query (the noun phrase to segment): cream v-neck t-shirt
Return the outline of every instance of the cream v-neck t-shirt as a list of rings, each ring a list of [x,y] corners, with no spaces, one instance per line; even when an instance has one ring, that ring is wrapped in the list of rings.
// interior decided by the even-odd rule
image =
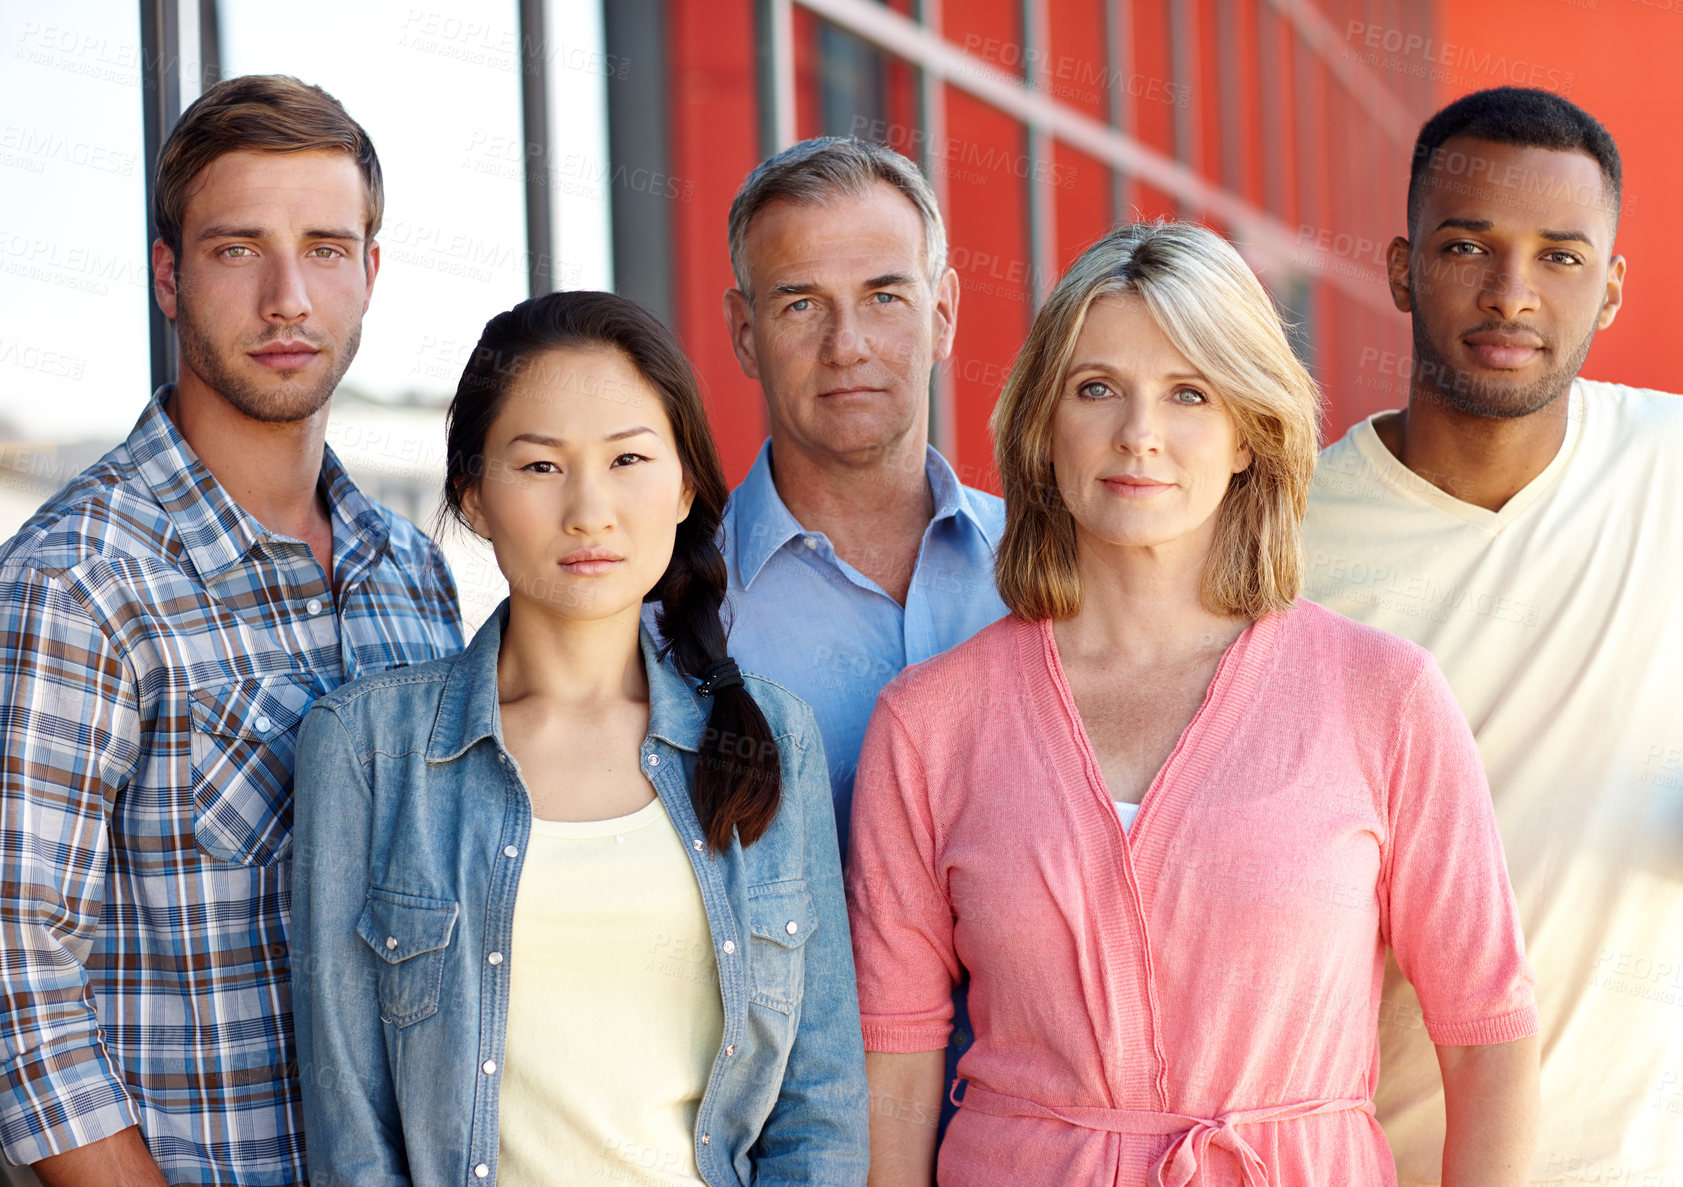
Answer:
[[[1402,466],[1366,420],[1321,454],[1305,524],[1309,597],[1338,612],[1417,642],[1433,652],[1472,728],[1484,760],[1537,985],[1542,1027],[1542,1121],[1532,1183],[1683,1184],[1683,398],[1579,379],[1569,393],[1566,440],[1548,467],[1496,513],[1459,501]],[[1439,1182],[1444,1128],[1440,1075],[1416,999],[1391,963],[1380,1017],[1381,1071],[1376,1103],[1404,1184]]]

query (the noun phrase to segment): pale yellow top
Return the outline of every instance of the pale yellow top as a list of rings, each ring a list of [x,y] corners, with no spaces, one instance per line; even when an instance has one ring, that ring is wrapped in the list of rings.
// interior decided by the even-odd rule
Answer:
[[[1484,760],[1536,982],[1542,1029],[1542,1120],[1533,1184],[1683,1183],[1683,611],[1683,398],[1578,379],[1566,404],[1570,413],[1564,445],[1548,468],[1497,513],[1461,502],[1402,467],[1365,421],[1321,454],[1305,526],[1309,599],[1430,648],[1471,724]],[[1392,964],[1380,1017],[1381,1067],[1376,1103],[1404,1185],[1439,1181],[1444,1127],[1440,1077],[1415,996]]]
[[[534,821],[517,894],[510,961],[511,995],[499,1114],[499,1184],[504,1187],[549,1187],[554,1184],[661,1185],[700,1183],[695,1156],[694,1121],[723,1032],[723,1011],[709,926],[689,856],[658,799],[632,815],[597,822]]]

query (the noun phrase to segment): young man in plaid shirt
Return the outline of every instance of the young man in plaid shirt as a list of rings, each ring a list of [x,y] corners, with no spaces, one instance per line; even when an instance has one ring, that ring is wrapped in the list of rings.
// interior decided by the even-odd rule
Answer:
[[[378,267],[383,193],[378,159],[366,134],[327,93],[289,78],[256,75],[216,84],[186,111],[160,154],[154,197],[154,294],[179,334],[181,380],[156,392],[127,440],[59,492],[0,552],[0,1144],[10,1162],[32,1164],[46,1185],[291,1184],[306,1178],[288,992],[292,765],[296,728],[313,699],[350,678],[456,651],[462,636],[454,586],[439,551],[416,528],[361,494],[325,443],[329,398],[355,354]]]

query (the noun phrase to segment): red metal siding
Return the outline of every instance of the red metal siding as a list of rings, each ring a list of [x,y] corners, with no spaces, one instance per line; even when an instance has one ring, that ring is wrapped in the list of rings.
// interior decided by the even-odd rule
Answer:
[[[683,183],[688,199],[672,202],[676,330],[701,378],[711,419],[729,481],[736,483],[746,472],[766,432],[763,400],[757,384],[743,376],[735,360],[722,314],[722,294],[734,285],[729,263],[727,224],[729,204],[744,175],[760,160],[755,77],[756,43],[752,0],[675,0],[670,4],[671,134],[671,173]]]
[[[1624,305],[1612,327],[1598,335],[1584,369],[1585,376],[1683,393],[1683,353],[1678,346],[1674,303],[1664,295],[1662,279],[1683,273],[1683,242],[1675,232],[1676,195],[1683,193],[1683,155],[1677,149],[1679,53],[1683,48],[1683,4],[1675,0],[1605,0],[1596,6],[1538,5],[1521,0],[1485,0],[1476,6],[1439,1],[1436,26],[1442,45],[1476,47],[1478,53],[1454,56],[1471,75],[1439,86],[1438,104],[1485,86],[1532,85],[1555,90],[1586,109],[1607,127],[1619,146],[1624,173],[1624,206],[1615,248],[1629,261]]]

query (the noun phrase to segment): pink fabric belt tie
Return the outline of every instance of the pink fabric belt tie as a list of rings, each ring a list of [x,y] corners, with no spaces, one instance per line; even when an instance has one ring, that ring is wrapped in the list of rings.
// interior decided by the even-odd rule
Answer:
[[[971,1081],[962,1099],[962,1107],[995,1116],[1054,1120],[1089,1129],[1134,1136],[1179,1135],[1153,1169],[1153,1187],[1186,1187],[1198,1178],[1200,1168],[1212,1149],[1228,1151],[1239,1161],[1244,1187],[1270,1187],[1268,1172],[1262,1160],[1238,1132],[1238,1127],[1359,1109],[1371,1117],[1374,1110],[1371,1099],[1329,1099],[1236,1111],[1214,1119],[1155,1111],[1074,1106],[1048,1107],[1023,1098],[993,1092]]]

